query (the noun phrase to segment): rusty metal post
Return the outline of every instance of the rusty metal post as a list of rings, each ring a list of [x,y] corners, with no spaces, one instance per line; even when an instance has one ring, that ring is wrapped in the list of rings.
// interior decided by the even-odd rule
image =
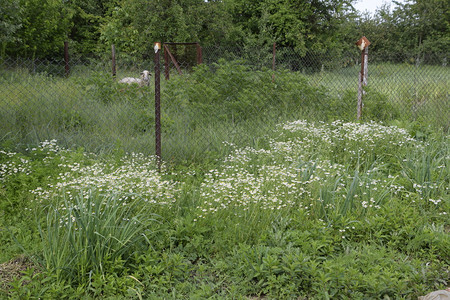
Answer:
[[[275,78],[275,70],[276,54],[276,42],[274,42],[273,45],[273,53],[272,68],[273,72],[272,77],[272,82],[274,82]]]
[[[358,94],[357,115],[357,120],[360,120],[362,116],[363,104],[363,97],[365,93],[364,88],[364,86],[367,86],[368,61],[368,47],[367,47],[362,51],[361,62],[361,69],[359,77]]]
[[[362,51],[361,64],[361,71],[359,72],[358,89],[357,109],[357,120],[360,120],[362,116],[362,106],[363,106],[362,102],[363,90],[364,70],[364,51]]]
[[[173,55],[170,51],[167,45],[164,45],[164,51],[167,52],[167,53],[171,60],[177,70],[179,74],[179,75],[183,75],[182,74],[181,68]]]
[[[116,55],[115,46],[116,45],[112,44],[112,75],[115,80],[116,77]]]
[[[370,45],[370,41],[366,37],[362,37],[356,44],[361,51],[361,70],[359,74],[358,87],[357,111],[357,120],[360,120],[362,116],[363,104],[363,96],[365,93],[364,86],[367,86],[368,70],[368,46]]]
[[[363,80],[363,85],[366,86],[367,86],[368,82],[368,50],[369,50],[368,46],[367,46],[364,51],[364,63]]]
[[[155,153],[157,161],[157,167],[160,172],[161,169],[161,123],[160,90],[160,57],[159,53],[161,48],[160,43],[155,43],[155,101]]]
[[[170,78],[169,60],[169,55],[167,50],[166,49],[167,46],[165,44],[163,48],[164,50],[164,65],[165,71],[164,69],[165,75],[165,80],[169,80]]]
[[[65,70],[65,76],[68,77],[70,72],[69,60],[69,56],[68,43],[66,40],[64,43],[64,52]]]
[[[198,66],[200,64],[202,64],[202,48],[199,43],[196,44],[197,50],[197,62]]]

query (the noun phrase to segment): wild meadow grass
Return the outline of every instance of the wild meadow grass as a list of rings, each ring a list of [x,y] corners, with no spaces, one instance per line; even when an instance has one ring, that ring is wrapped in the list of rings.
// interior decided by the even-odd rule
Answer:
[[[450,75],[446,66],[420,65],[406,63],[398,64],[373,62],[369,60],[368,75],[368,92],[364,98],[364,114],[369,114],[369,120],[385,120],[403,118],[448,128],[450,117],[449,113],[450,109],[448,89],[449,89]],[[335,96],[346,110],[350,110],[357,96],[358,76],[360,69],[359,64],[351,67],[326,72],[318,72],[310,76],[310,84],[314,86],[324,86]],[[385,107],[386,112],[376,107],[377,103]],[[341,120],[345,114],[341,114]]]
[[[221,61],[211,65],[201,65],[181,76],[174,74],[169,81],[161,80],[162,110],[163,158],[174,163],[201,162],[205,156],[213,159],[224,155],[222,142],[226,141],[240,145],[254,145],[256,139],[279,123],[301,119],[321,121],[345,120],[354,121],[356,117],[357,80],[358,66],[307,74],[280,69],[275,72],[267,69],[256,71],[241,61]],[[0,104],[0,118],[5,121],[0,123],[0,143],[6,147],[13,146],[20,150],[46,140],[57,139],[60,145],[69,148],[82,147],[92,153],[110,153],[116,150],[152,155],[154,151],[154,88],[122,85],[114,81],[106,66],[74,66],[70,77],[66,78],[48,73],[33,73],[25,68],[11,69],[0,69],[0,88],[3,92]],[[379,64],[374,64],[370,66],[369,82],[364,99],[363,120],[410,123],[448,129],[448,69],[444,67]],[[134,74],[121,70],[121,76]]]
[[[92,72],[84,68],[75,69],[69,78],[40,74],[0,70],[0,89],[5,92],[0,104],[0,153],[0,263],[7,263],[24,252],[36,266],[14,280],[0,278],[1,296],[7,298],[176,298],[188,298],[349,299],[412,298],[449,285],[449,189],[450,183],[447,82],[440,66],[423,68],[428,83],[411,77],[407,85],[394,79],[406,77],[412,66],[393,66],[373,65],[365,97],[364,119],[354,123],[356,91],[351,67],[338,74],[328,71],[309,75],[279,70],[274,74],[271,70],[254,71],[239,62],[220,61],[212,66],[201,65],[188,74],[162,81],[163,166],[159,172],[154,156],[154,88],[116,84],[106,71]],[[334,89],[342,80],[348,85],[343,89]]]
[[[97,275],[105,276],[108,271],[109,265],[119,261],[126,264],[126,257],[130,257],[136,249],[142,248],[146,249],[152,234],[153,213],[149,212],[135,201],[124,204],[117,194],[103,195],[96,190],[92,189],[85,193],[80,192],[72,201],[63,198],[60,206],[56,203],[49,206],[45,228],[39,227],[39,231],[42,243],[42,257],[39,263],[54,274],[57,280],[67,280],[80,285],[89,285],[92,276]]]
[[[92,298],[249,298],[256,297],[288,299],[302,297],[313,299],[337,298],[348,299],[413,298],[448,286],[450,249],[449,228],[450,198],[449,135],[436,130],[417,140],[405,129],[374,122],[358,123],[344,121],[324,122],[297,120],[280,123],[255,141],[252,146],[241,146],[228,142],[223,145],[227,154],[215,161],[189,167],[165,165],[159,173],[154,158],[140,154],[99,155],[63,148],[53,139],[21,153],[2,150],[0,154],[0,194],[3,211],[0,234],[2,261],[7,261],[25,250],[35,262],[35,270],[3,285],[9,287],[2,292],[5,297]]]

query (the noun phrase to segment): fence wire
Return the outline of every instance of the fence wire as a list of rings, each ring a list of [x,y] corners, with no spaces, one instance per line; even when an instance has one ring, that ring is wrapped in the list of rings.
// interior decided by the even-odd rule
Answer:
[[[180,45],[169,44],[161,51],[161,94],[162,156],[164,161],[189,162],[224,153],[224,142],[240,145],[256,144],[280,123],[301,119],[318,121],[355,120],[360,66],[360,52],[333,54],[308,52],[302,53],[290,48],[206,47],[201,49],[198,44]],[[68,71],[64,60],[36,60],[5,57],[0,58],[0,147],[25,148],[43,141],[55,139],[64,147],[83,147],[86,151],[101,152],[122,151],[155,154],[155,88],[153,78],[150,85],[126,84],[117,82],[124,77],[138,77],[141,71],[148,70],[154,75],[154,54],[149,54],[146,59],[137,59],[117,52],[114,77],[110,59],[70,58]],[[363,102],[363,120],[412,122],[441,127],[448,131],[450,123],[450,110],[449,91],[450,74],[446,55],[425,55],[418,57],[387,57],[369,51],[368,84],[364,89]]]

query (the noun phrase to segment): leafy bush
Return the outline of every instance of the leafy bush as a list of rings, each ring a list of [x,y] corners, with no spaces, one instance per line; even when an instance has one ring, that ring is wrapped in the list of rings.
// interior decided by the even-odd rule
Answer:
[[[392,101],[389,101],[387,96],[368,86],[364,87],[362,120],[369,121],[382,121],[386,122],[392,120],[398,119],[400,115],[398,106],[393,105]],[[355,89],[344,90],[340,97],[331,100],[329,120],[340,119],[348,121],[356,120],[357,92]]]
[[[196,67],[193,72],[185,77],[176,77],[171,79],[167,87],[167,97],[179,104],[199,111],[202,117],[215,118],[219,120],[230,120],[234,118],[240,120],[257,117],[262,113],[270,116],[277,117],[302,111],[306,114],[318,108],[326,110],[326,94],[322,91],[309,85],[305,76],[298,73],[289,72],[285,70],[277,72],[272,80],[273,72],[269,70],[253,71],[247,66],[238,61],[228,62],[220,59],[219,62],[211,66],[201,65]],[[179,93],[180,86],[184,89],[185,93]]]

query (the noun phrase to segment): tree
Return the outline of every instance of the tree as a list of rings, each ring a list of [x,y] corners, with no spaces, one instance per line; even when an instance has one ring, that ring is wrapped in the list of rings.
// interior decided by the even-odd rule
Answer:
[[[67,34],[70,27],[70,11],[67,10],[59,0],[21,0],[19,4],[21,9],[19,15],[20,15],[21,27],[14,31],[16,36],[15,40],[10,40],[7,45],[6,54],[19,55],[27,57],[48,57],[56,55],[61,55],[64,42],[67,38]]]
[[[224,4],[220,1],[189,0],[161,0],[157,1],[139,0],[123,0],[118,5],[111,8],[110,16],[101,27],[101,40],[108,47],[112,43],[127,53],[146,55],[152,51],[153,42],[195,42],[210,43],[219,42],[228,39],[232,20],[224,8]]]
[[[341,43],[336,35],[339,31],[339,27],[346,19],[352,8],[351,4],[354,0],[330,0],[326,1],[314,0],[249,0],[224,0],[231,9],[235,24],[242,27],[246,35],[250,37],[263,37],[269,41],[276,42],[283,46],[291,46],[303,51],[311,50],[318,51],[324,51],[334,48]]]
[[[3,0],[0,4],[0,56],[5,56],[6,52],[6,48],[8,44],[11,44],[19,40],[16,34],[17,30],[21,28],[22,24],[21,19],[21,10],[18,0]]]
[[[118,2],[114,0],[68,0],[64,2],[66,8],[72,12],[71,21],[71,27],[68,33],[68,37],[72,44],[72,48],[77,53],[92,53],[98,50],[100,35],[100,28],[111,9]]]
[[[407,0],[406,3],[395,3],[399,6],[393,11],[393,16],[398,25],[399,35],[399,39],[403,45],[410,49],[415,49],[415,54],[423,54],[440,52],[441,53],[448,53],[448,49],[450,40],[450,6],[448,0]]]
[[[387,5],[382,6],[376,13],[375,16],[362,16],[357,21],[360,35],[365,35],[372,42],[371,47],[372,51],[375,52],[378,59],[393,61],[404,61],[429,60],[431,56],[437,53],[446,54],[450,45],[449,22],[450,21],[448,0],[407,0],[406,3],[393,2],[397,5],[391,13],[391,7]]]

